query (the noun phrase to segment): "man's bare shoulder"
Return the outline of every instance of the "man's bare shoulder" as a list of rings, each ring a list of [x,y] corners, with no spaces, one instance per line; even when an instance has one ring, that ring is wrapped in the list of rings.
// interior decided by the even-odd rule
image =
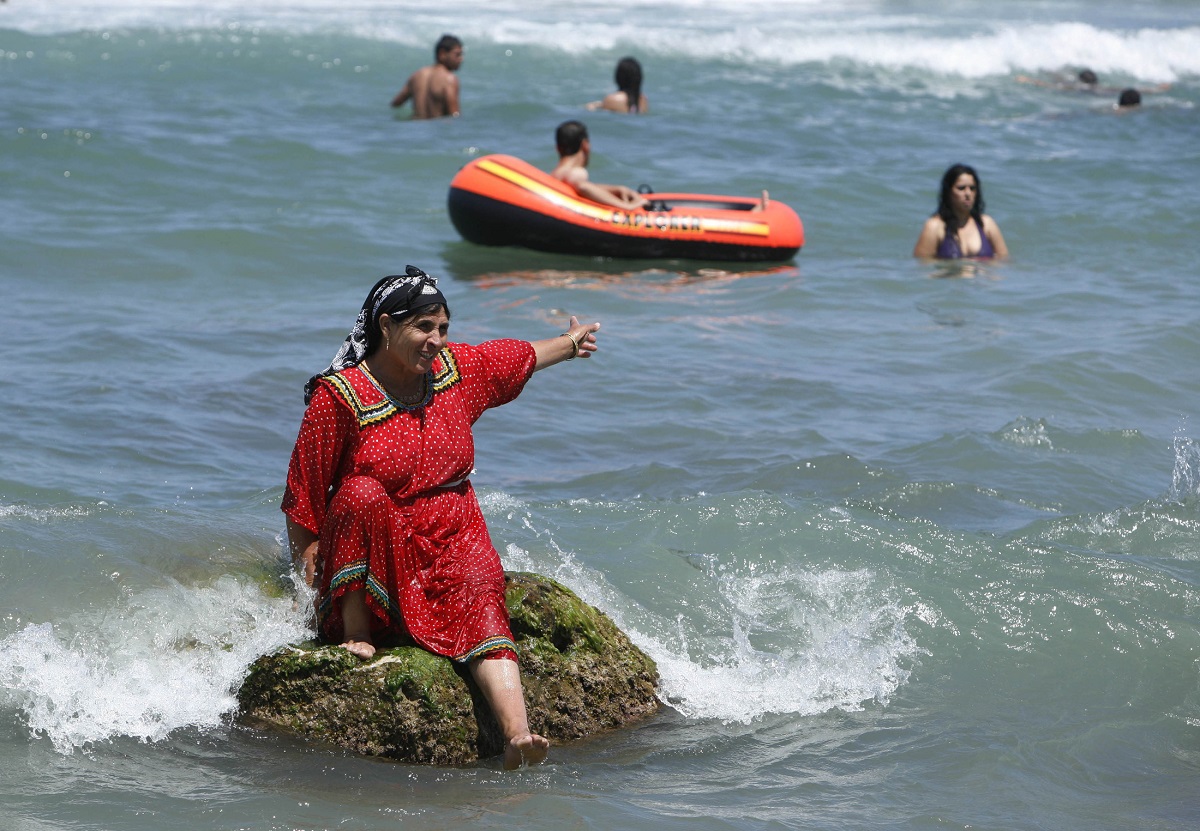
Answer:
[[[578,165],[567,164],[556,167],[551,173],[553,177],[573,186],[577,187],[581,184],[588,182],[589,178],[588,173],[586,168]]]
[[[459,82],[458,77],[450,70],[440,64],[436,64],[423,69],[428,73],[428,80],[432,88],[440,92],[457,89]]]
[[[425,66],[420,68],[413,72],[409,79],[409,83],[415,85],[425,85],[429,83],[435,71],[436,65],[431,66]]]

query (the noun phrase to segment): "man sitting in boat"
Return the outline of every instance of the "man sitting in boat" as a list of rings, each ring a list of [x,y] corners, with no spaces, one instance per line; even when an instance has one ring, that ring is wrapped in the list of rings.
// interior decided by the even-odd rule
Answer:
[[[555,133],[557,147],[560,159],[557,165],[551,172],[552,176],[572,186],[581,197],[610,206],[628,209],[648,207],[648,203],[642,196],[627,186],[602,184],[589,181],[587,166],[590,156],[590,144],[586,126],[579,121],[569,120],[559,125]]]

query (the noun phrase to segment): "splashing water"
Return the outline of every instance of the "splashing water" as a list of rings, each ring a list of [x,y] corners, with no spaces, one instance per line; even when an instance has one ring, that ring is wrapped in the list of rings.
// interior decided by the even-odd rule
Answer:
[[[259,656],[307,636],[305,612],[290,600],[267,598],[258,588],[223,577],[207,588],[193,588],[174,583],[135,595],[122,607],[84,624],[32,624],[0,642],[0,692],[21,711],[32,735],[45,735],[62,754],[120,735],[154,742],[183,727],[215,728],[237,707],[235,692],[249,665]]]
[[[1170,495],[1171,500],[1185,501],[1200,494],[1200,446],[1192,439],[1178,435],[1173,440],[1174,458],[1175,456]]]
[[[505,558],[510,567],[545,571],[571,587],[583,600],[600,607],[657,663],[660,674],[660,696],[685,716],[747,724],[767,714],[792,713],[807,715],[833,710],[860,711],[867,701],[885,702],[909,676],[908,666],[921,650],[904,627],[913,613],[879,586],[870,572],[829,570],[816,573],[780,566],[744,569],[745,573],[725,574],[714,568],[709,574],[728,634],[714,634],[709,623],[679,616],[675,621],[663,620],[623,599],[601,574],[580,564],[569,552],[560,552],[557,565],[536,562],[520,547],[509,544]]]

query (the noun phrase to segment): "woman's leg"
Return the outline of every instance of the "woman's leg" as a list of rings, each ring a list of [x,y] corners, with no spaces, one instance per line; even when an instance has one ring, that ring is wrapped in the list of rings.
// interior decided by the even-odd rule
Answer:
[[[371,633],[372,615],[367,606],[365,584],[371,573],[371,563],[380,556],[389,556],[392,533],[391,502],[384,487],[379,481],[367,476],[352,476],[343,481],[330,502],[318,549],[322,560],[322,591],[334,594],[332,600],[322,599],[329,610],[328,617],[320,621],[325,637],[335,642],[340,638],[341,646],[362,659],[371,659],[376,652]],[[330,585],[346,585],[339,594]]]
[[[363,660],[373,658],[376,650],[371,640],[369,612],[366,605],[366,589],[362,588],[346,592],[340,599],[344,641],[340,645]]]
[[[517,661],[502,659],[476,659],[469,664],[472,675],[488,702],[498,722],[506,742],[504,753],[504,768],[509,769],[519,768],[523,762],[532,765],[542,762],[546,757],[549,745],[548,740],[530,731]]]

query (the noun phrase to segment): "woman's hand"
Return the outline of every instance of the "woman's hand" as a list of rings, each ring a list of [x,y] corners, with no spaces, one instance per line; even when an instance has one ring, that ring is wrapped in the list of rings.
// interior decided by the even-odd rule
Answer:
[[[600,322],[581,324],[576,316],[572,316],[567,331],[555,338],[538,341],[532,343],[536,356],[535,371],[578,357],[589,357],[598,350],[596,334],[600,327]]]
[[[580,324],[575,316],[571,316],[569,330],[565,333],[577,346],[577,356],[586,358],[598,350],[597,340],[595,333],[600,329],[600,323]]]
[[[306,583],[309,587],[313,587],[316,568],[316,562],[319,546],[319,538],[309,530],[297,524],[288,516],[287,521],[287,534],[293,563],[301,569]]]

